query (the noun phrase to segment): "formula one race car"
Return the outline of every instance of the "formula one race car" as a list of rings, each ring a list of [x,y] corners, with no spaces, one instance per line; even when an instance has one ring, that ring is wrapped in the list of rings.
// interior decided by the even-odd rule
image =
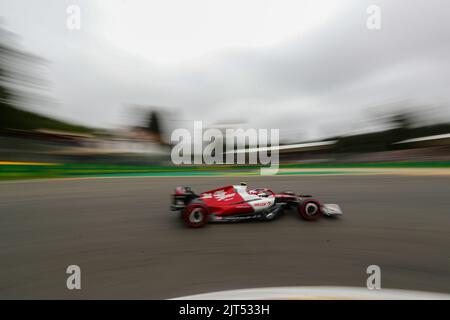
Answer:
[[[239,185],[232,185],[204,192],[198,195],[193,192],[190,187],[177,187],[172,197],[171,211],[180,211],[182,218],[187,225],[194,228],[203,227],[208,221],[215,222],[235,221],[248,220],[258,220],[269,221],[273,220],[287,208],[295,208],[302,218],[309,221],[317,220],[323,214],[328,216],[344,214],[337,204],[323,204],[309,195],[297,195],[291,191],[287,191],[277,194],[266,188],[259,188],[248,190],[247,186],[244,182]]]

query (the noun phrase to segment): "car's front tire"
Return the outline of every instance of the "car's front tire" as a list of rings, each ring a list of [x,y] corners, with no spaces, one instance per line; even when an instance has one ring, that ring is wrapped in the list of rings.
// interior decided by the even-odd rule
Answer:
[[[309,200],[302,201],[298,206],[298,212],[303,219],[309,221],[314,221],[318,219],[319,219],[322,214],[321,206],[319,202],[313,199],[307,199]]]
[[[188,205],[184,210],[182,214],[182,218],[187,226],[193,228],[199,228],[205,226],[208,220],[208,213],[207,209],[203,206],[199,205]]]

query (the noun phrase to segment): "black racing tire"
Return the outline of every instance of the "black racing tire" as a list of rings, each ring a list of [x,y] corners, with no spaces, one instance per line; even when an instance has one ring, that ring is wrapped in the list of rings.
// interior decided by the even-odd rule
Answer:
[[[185,223],[188,227],[195,228],[200,228],[205,226],[208,221],[208,212],[207,208],[201,205],[195,204],[190,204],[192,205],[188,205],[183,211],[182,214],[182,218]]]
[[[307,199],[309,200],[302,201],[298,206],[298,212],[301,217],[305,220],[310,221],[314,221],[319,219],[322,215],[321,204],[317,200],[311,199]]]

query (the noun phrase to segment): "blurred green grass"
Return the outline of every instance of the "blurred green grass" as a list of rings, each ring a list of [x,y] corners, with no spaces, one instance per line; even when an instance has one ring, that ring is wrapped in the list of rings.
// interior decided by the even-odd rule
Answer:
[[[259,170],[262,166],[250,165],[228,165],[206,166],[162,166],[130,165],[86,164],[76,164],[72,163],[58,164],[0,164],[0,180],[34,179],[53,178],[82,177],[147,176],[178,176],[195,175],[193,176],[226,175],[259,174]],[[372,163],[354,163],[350,164],[340,163],[291,164],[281,164],[279,169],[288,169],[279,173],[280,175],[291,174],[302,174],[295,169],[317,169],[317,171],[309,171],[308,174],[319,174],[323,173],[334,174],[345,173],[338,170],[328,171],[320,171],[320,169],[346,169],[369,168],[450,168],[450,161],[445,162],[394,162]]]

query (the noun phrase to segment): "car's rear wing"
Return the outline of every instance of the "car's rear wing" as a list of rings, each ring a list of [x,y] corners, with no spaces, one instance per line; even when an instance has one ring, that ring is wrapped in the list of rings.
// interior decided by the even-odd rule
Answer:
[[[181,186],[177,187],[172,195],[171,211],[180,211],[184,209],[192,200],[199,197],[199,196],[194,193],[191,189],[190,187],[184,186]]]

